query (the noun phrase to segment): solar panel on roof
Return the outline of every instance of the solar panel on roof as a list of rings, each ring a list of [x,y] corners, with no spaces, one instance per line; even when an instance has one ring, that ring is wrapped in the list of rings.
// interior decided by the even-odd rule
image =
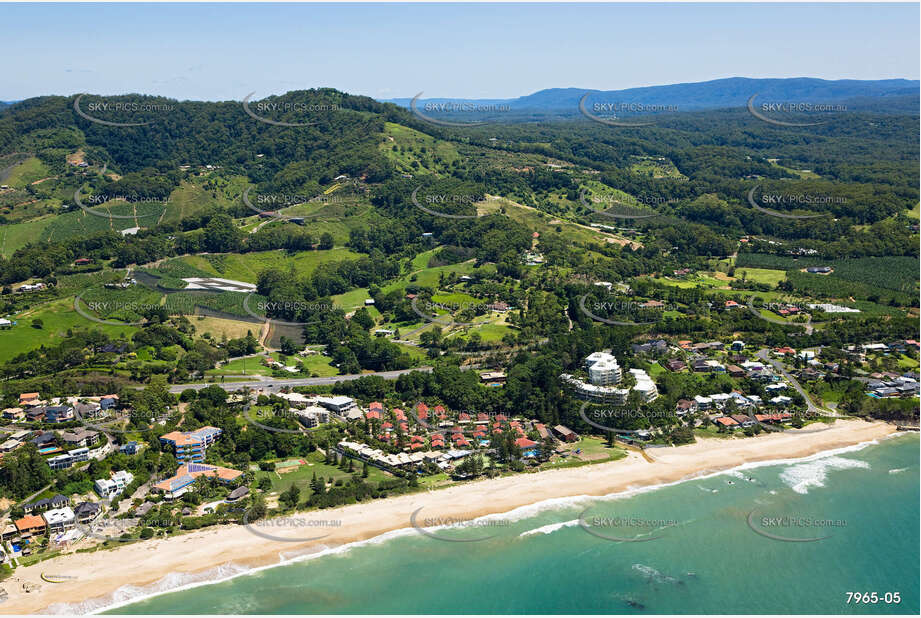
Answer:
[[[188,475],[185,475],[174,479],[173,478],[170,484],[170,491],[174,491],[181,488],[194,482],[194,478]]]

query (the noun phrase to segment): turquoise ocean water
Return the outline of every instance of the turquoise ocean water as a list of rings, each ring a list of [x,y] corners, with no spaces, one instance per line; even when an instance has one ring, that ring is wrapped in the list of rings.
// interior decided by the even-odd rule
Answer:
[[[234,577],[218,583],[197,586],[178,576],[160,587],[188,584],[187,589],[161,594],[107,611],[111,613],[141,614],[234,613],[271,614],[328,613],[613,613],[636,614],[699,613],[919,613],[919,440],[917,434],[900,436],[861,448],[842,449],[805,459],[753,466],[620,497],[563,500],[518,510],[495,518],[496,525],[429,530],[441,538],[432,538],[412,530],[311,558]],[[847,604],[847,592],[877,592],[881,601],[874,605]],[[123,591],[107,605],[154,592],[150,589]],[[886,593],[899,593],[901,604],[883,603]],[[825,538],[814,541],[780,541],[752,530],[787,539]],[[441,539],[484,539],[470,542],[448,542]],[[231,573],[227,570],[209,575],[213,580]]]

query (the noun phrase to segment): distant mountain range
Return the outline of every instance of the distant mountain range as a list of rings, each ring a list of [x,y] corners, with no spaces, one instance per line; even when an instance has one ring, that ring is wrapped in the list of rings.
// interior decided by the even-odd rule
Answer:
[[[480,105],[507,105],[513,111],[530,111],[578,114],[579,101],[587,93],[591,94],[587,102],[653,106],[674,106],[678,112],[739,107],[745,106],[751,96],[757,94],[757,103],[808,103],[853,102],[855,107],[865,108],[870,107],[878,111],[885,111],[887,103],[891,103],[894,111],[902,113],[913,110],[917,112],[921,83],[917,80],[896,79],[878,80],[827,80],[812,78],[754,79],[738,77],[710,81],[635,88],[608,91],[586,88],[552,88],[514,99],[484,99],[428,98],[417,100],[419,110],[427,103],[474,103]],[[384,100],[405,107],[410,107],[411,97]]]

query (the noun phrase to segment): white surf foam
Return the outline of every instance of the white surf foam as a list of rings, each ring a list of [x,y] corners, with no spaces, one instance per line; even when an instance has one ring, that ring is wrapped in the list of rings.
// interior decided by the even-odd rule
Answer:
[[[579,519],[564,522],[560,522],[546,525],[520,533],[518,537],[523,537],[538,534],[550,534],[561,529],[580,525],[579,524]]]
[[[261,567],[250,568],[229,564],[196,574],[172,574],[147,587],[125,586],[106,596],[79,604],[54,604],[55,613],[75,614],[99,613],[141,601],[164,594],[222,582],[244,575],[254,574],[267,569],[330,555],[345,553],[356,547],[380,543],[415,532],[412,528],[401,528],[366,540],[345,544],[291,557],[282,555],[278,563]],[[641,487],[635,487],[603,496],[582,495],[550,499],[516,508],[508,512],[488,515],[477,519],[500,518],[512,522],[532,517],[544,511],[575,507],[584,504],[622,499],[695,480],[703,480],[741,470],[788,464],[799,464],[835,456],[840,454],[859,451],[869,446],[879,444],[878,439],[854,445],[826,451],[802,458],[790,458],[748,463],[726,470],[694,474],[676,481]],[[889,439],[903,434],[894,433],[884,439]]]
[[[783,471],[780,475],[781,480],[795,492],[801,494],[807,494],[810,488],[823,487],[829,472],[833,471],[853,469],[870,469],[869,464],[863,461],[834,456],[792,466]]]

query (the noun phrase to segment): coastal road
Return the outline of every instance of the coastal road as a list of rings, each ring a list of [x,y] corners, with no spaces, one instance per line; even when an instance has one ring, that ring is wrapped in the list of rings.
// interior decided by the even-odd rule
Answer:
[[[401,375],[414,371],[431,372],[432,366],[425,366],[416,368],[401,370],[333,376],[327,377],[280,379],[268,378],[261,380],[222,383],[214,382],[204,382],[172,385],[169,389],[171,393],[179,393],[187,389],[199,390],[208,386],[217,385],[227,391],[235,391],[247,388],[257,390],[272,391],[288,387],[335,384],[339,382],[348,381],[368,376],[377,376],[387,379],[395,379]]]

